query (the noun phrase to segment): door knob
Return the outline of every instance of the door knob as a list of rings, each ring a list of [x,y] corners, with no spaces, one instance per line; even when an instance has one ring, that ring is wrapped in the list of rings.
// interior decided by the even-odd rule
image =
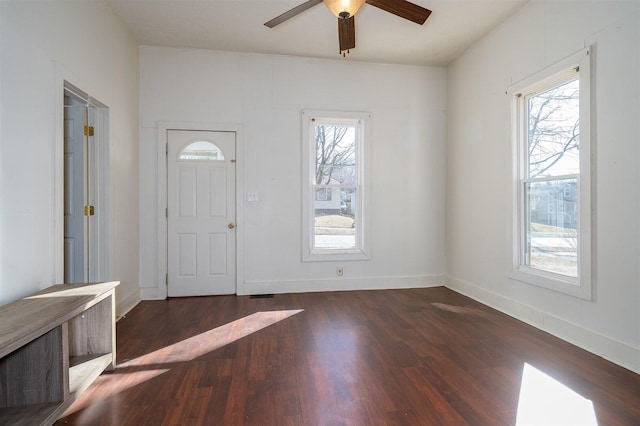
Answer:
[[[230,229],[234,229],[235,228],[235,224],[232,222],[231,221],[228,225],[229,230]]]

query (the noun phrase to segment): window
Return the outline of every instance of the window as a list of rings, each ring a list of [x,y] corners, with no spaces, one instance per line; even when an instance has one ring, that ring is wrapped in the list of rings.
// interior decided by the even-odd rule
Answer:
[[[195,141],[186,146],[180,153],[178,157],[178,161],[224,161],[224,156],[220,148],[211,142],[203,141]]]
[[[513,88],[514,159],[515,163],[513,263],[511,277],[530,283],[587,299],[591,299],[591,271],[590,134],[590,51],[586,49],[527,79]]]
[[[331,201],[332,199],[332,192],[331,188],[318,188],[316,191],[316,201]]]
[[[370,115],[362,113],[328,112],[303,110],[303,261],[360,260],[368,259],[368,187],[369,127]]]

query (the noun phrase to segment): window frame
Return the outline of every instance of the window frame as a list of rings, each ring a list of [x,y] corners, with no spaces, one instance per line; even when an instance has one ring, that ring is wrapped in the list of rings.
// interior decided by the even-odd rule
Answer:
[[[511,95],[511,103],[513,184],[511,205],[512,215],[510,249],[511,256],[508,277],[523,282],[587,300],[592,300],[593,291],[592,276],[592,212],[593,208],[591,200],[592,172],[591,101],[591,48],[585,48],[550,66],[535,73],[510,87],[507,93]],[[580,153],[576,200],[578,221],[577,231],[577,277],[571,277],[525,265],[525,257],[526,221],[524,216],[526,207],[524,184],[531,181],[528,172],[528,113],[526,103],[527,96],[544,91],[571,79],[571,73],[577,73],[580,87],[579,100]],[[553,176],[557,181],[564,176]]]
[[[302,110],[302,243],[302,261],[337,261],[370,260],[370,188],[371,114],[363,112],[326,111],[316,110]],[[314,248],[315,186],[330,188],[332,185],[318,185],[314,184],[315,168],[315,139],[314,124],[315,120],[357,125],[356,146],[357,181],[355,186],[357,195],[356,216],[356,248],[350,249],[326,249]]]

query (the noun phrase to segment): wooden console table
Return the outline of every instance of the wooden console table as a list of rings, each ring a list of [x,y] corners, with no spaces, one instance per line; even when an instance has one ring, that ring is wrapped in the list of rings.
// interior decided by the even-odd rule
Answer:
[[[106,369],[112,369],[115,365],[115,288],[120,282],[110,282],[86,284],[62,284],[53,286],[32,295],[0,307],[0,425],[52,425],[88,386]]]

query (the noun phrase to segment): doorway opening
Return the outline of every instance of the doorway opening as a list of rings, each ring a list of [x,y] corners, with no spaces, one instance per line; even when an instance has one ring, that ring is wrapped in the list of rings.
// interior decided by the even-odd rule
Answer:
[[[106,280],[108,275],[108,246],[108,214],[109,210],[108,183],[109,160],[108,141],[108,123],[109,111],[106,106],[71,84],[64,81],[63,146],[63,213],[64,217],[63,268],[63,283],[86,283]]]

